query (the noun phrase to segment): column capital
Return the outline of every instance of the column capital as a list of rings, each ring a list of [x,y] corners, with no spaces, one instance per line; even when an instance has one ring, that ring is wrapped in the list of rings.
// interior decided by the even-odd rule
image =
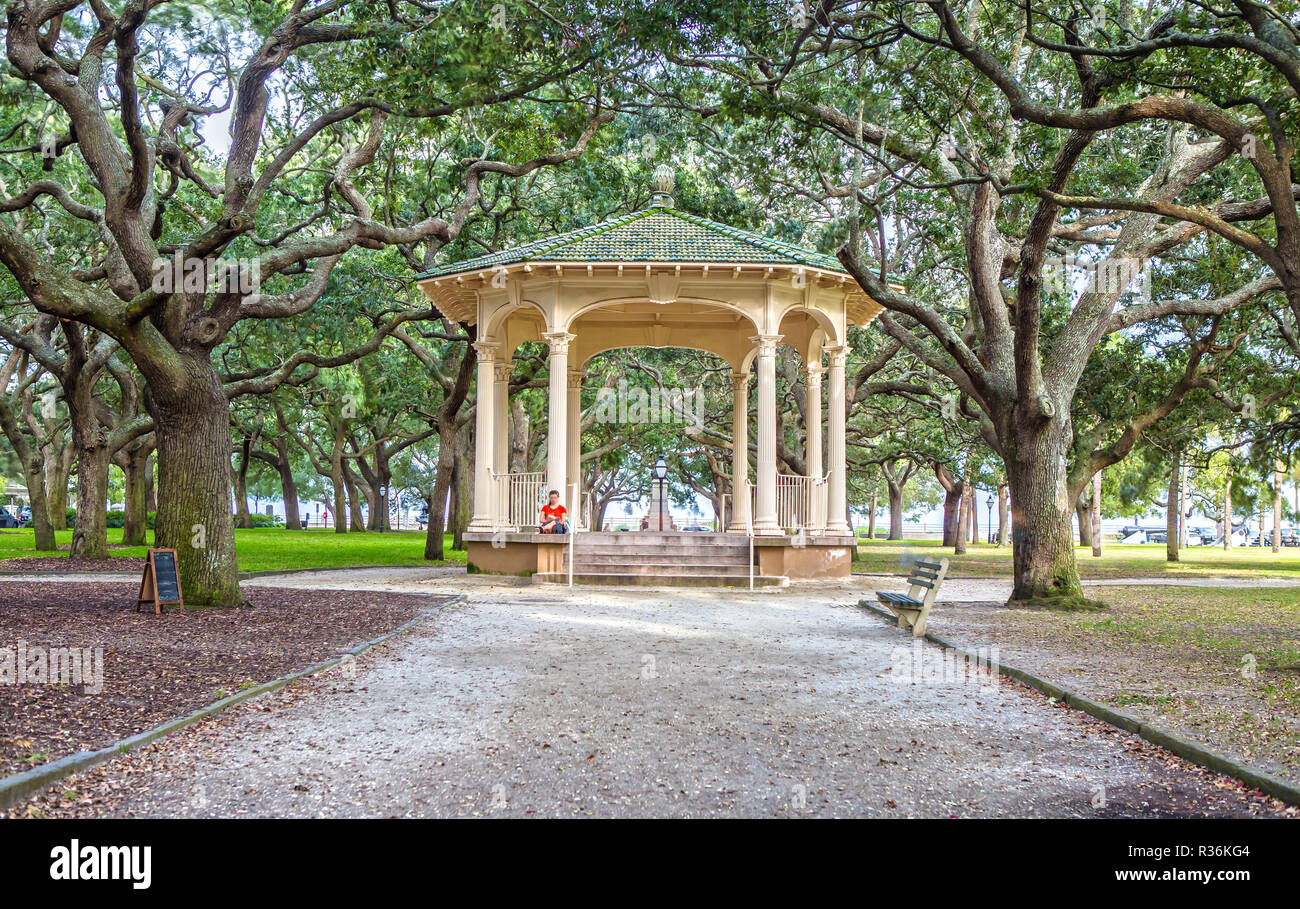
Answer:
[[[759,334],[748,339],[757,345],[759,354],[770,356],[775,355],[777,345],[782,341],[784,335],[778,334]]]
[[[810,386],[819,386],[826,369],[821,363],[811,363],[806,366],[807,381]]]
[[[827,347],[824,350],[828,358],[829,366],[832,368],[845,366],[850,349],[847,345],[832,347]]]
[[[730,374],[730,378],[733,385],[733,389],[738,389],[746,387],[751,377],[751,373],[747,372],[734,372]]]
[[[487,340],[478,340],[473,343],[479,362],[491,362],[495,360],[501,347],[499,342]]]
[[[568,370],[568,388],[572,390],[575,389],[581,389],[583,382],[586,377],[586,373],[582,368]]]
[[[512,359],[503,359],[496,361],[494,368],[494,373],[495,381],[499,383],[508,382],[513,372],[513,364]]]
[[[550,347],[550,352],[554,354],[567,354],[569,344],[574,340],[576,336],[565,331],[559,331],[555,332],[547,332],[542,334],[543,338]]]

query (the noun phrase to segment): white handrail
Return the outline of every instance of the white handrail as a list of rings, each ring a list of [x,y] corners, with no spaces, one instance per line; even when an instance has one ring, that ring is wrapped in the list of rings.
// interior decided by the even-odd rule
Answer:
[[[570,537],[568,567],[568,585],[571,589],[573,585],[574,560],[577,531],[577,521],[571,517],[570,522],[569,533]],[[578,498],[578,483],[571,484],[572,490],[572,495],[571,502]]]
[[[749,589],[752,590],[754,586],[754,533],[752,519],[752,508],[747,510],[746,521],[746,526],[748,538],[749,554]],[[746,496],[752,496],[752,485],[750,481],[746,480]]]

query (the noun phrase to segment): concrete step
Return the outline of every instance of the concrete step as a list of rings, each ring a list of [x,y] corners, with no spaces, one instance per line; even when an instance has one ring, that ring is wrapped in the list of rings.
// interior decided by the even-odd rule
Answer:
[[[646,532],[580,532],[578,536],[578,545],[613,545],[623,547],[637,547],[653,545],[678,546],[688,548],[743,545],[748,547],[748,539],[747,535],[703,533],[669,532]]]
[[[716,564],[696,566],[682,566],[674,564],[632,564],[616,562],[596,564],[583,563],[580,559],[574,566],[575,572],[609,573],[614,572],[618,573],[672,577],[710,576],[749,577],[749,564]]]
[[[576,585],[616,586],[654,586],[747,588],[749,581],[747,571],[744,577],[717,575],[682,575],[668,576],[657,574],[634,574],[607,572],[585,572],[579,573],[575,571],[572,582]],[[568,575],[561,573],[537,573],[532,576],[534,583],[551,583],[568,584]],[[754,577],[754,587],[788,587],[789,579],[785,577]]]
[[[635,552],[670,553],[677,555],[693,554],[708,555],[738,553],[746,553],[750,550],[747,542],[734,543],[730,542],[695,546],[676,543],[654,542],[647,541],[636,545],[623,545],[592,541],[579,537],[575,541],[577,551],[605,553],[631,553]]]
[[[698,556],[676,556],[670,553],[627,552],[623,553],[591,553],[578,550],[574,556],[574,566],[589,565],[648,565],[672,568],[699,568],[703,566],[722,566],[749,565],[748,552],[742,552],[732,556],[725,554],[705,553]]]

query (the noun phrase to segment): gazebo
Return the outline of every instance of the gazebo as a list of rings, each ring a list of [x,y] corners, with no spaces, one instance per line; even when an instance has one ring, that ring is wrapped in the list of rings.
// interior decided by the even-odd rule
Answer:
[[[732,508],[726,531],[732,540],[753,538],[759,576],[774,578],[848,576],[853,539],[847,512],[845,433],[845,368],[848,327],[867,325],[881,310],[833,258],[697,216],[674,207],[674,171],[662,165],[654,171],[648,208],[574,231],[434,269],[417,276],[418,286],[447,318],[477,325],[477,395],[473,517],[466,536],[470,571],[551,576],[565,570],[565,538],[532,533],[543,492],[557,488],[581,526],[580,399],[585,364],[597,354],[622,347],[682,347],[711,352],[730,364],[733,390]],[[530,340],[550,347],[546,470],[511,474],[508,468],[508,386],[514,350]],[[776,350],[783,342],[802,356],[808,387],[807,476],[777,473]],[[748,386],[752,375],[757,381],[756,471],[749,481]],[[647,534],[596,534],[580,526],[582,549],[614,535],[630,555],[637,537],[651,544]],[[825,467],[823,463],[821,383],[827,383]]]

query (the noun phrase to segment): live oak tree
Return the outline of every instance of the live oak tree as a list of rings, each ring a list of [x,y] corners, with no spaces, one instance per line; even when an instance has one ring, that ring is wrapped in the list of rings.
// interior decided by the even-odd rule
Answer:
[[[320,358],[300,350],[263,375],[245,377],[232,388],[212,365],[212,352],[242,319],[286,319],[308,311],[322,298],[336,264],[353,249],[392,246],[435,250],[456,236],[491,175],[518,176],[574,158],[607,118],[583,72],[592,66],[600,33],[584,10],[563,18],[529,17],[527,8],[511,6],[502,28],[492,28],[483,9],[480,21],[439,20],[442,9],[404,0],[378,4],[340,0],[271,6],[179,5],[130,0],[116,9],[101,0],[15,0],[7,5],[5,44],[11,74],[59,112],[39,136],[33,123],[22,136],[40,159],[59,161],[58,180],[43,175],[0,200],[0,212],[20,212],[50,200],[64,217],[85,223],[97,240],[76,272],[52,266],[35,239],[32,222],[0,221],[0,262],[39,311],[86,325],[118,343],[150,386],[147,402],[156,433],[158,477],[157,545],[176,547],[185,599],[192,604],[231,605],[241,601],[229,508],[230,395],[269,389]],[[531,104],[533,141],[514,145],[523,163],[501,163],[482,144],[441,168],[461,174],[450,196],[417,207],[384,205],[383,177],[372,173],[392,121],[431,151],[441,125],[464,111]],[[302,189],[302,174],[314,175],[319,208],[303,221],[284,218],[280,202]],[[229,148],[223,155],[204,148],[199,123],[218,112],[229,115]],[[215,288],[183,278],[211,272],[220,258],[239,260]],[[282,100],[276,93],[291,83],[299,90]],[[550,105],[536,100],[551,86]]]
[[[766,19],[741,51],[720,40],[676,62],[725,76],[741,99],[688,82],[673,97],[709,116],[731,110],[799,124],[786,143],[813,126],[835,140],[839,150],[816,152],[816,187],[828,196],[849,199],[861,217],[860,230],[851,225],[839,259],[885,310],[878,323],[887,334],[957,386],[985,441],[1005,463],[1014,517],[1014,600],[1069,606],[1082,600],[1070,530],[1069,466],[1072,402],[1090,355],[1102,338],[1159,317],[1222,315],[1286,284],[1286,265],[1230,225],[1251,218],[1284,222],[1294,210],[1289,178],[1277,168],[1290,157],[1284,118],[1267,131],[1266,117],[1247,125],[1220,117],[1126,65],[1095,66],[1081,39],[1079,13],[1056,18],[1011,4],[860,4],[827,2],[796,23],[755,4]],[[1154,260],[1171,258],[1205,232],[1246,245],[1270,268],[1246,269],[1237,284],[1211,300],[1181,288],[1167,299],[1150,299],[1135,278]],[[1266,185],[1263,199],[1247,193],[1238,168],[1242,141],[1253,124],[1270,137],[1271,149],[1250,162]],[[1257,35],[1251,49],[1284,72],[1290,50],[1269,51]],[[1197,203],[1205,192],[1227,200],[1209,217]],[[1122,159],[1107,150],[1117,147],[1143,151]],[[1025,85],[1053,100],[1039,103]]]

